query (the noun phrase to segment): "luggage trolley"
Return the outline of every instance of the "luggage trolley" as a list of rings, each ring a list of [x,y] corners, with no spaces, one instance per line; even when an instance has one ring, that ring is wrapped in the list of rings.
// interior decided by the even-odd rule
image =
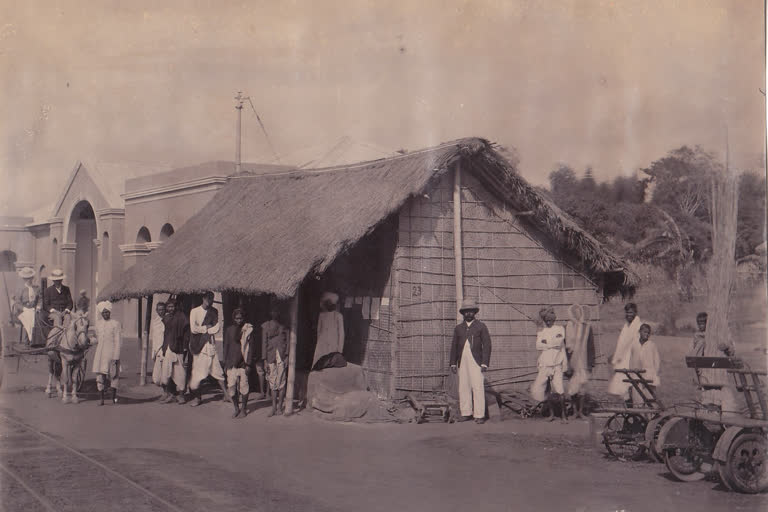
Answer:
[[[675,406],[660,432],[656,444],[671,474],[680,481],[694,481],[703,479],[709,471],[717,471],[723,484],[731,490],[746,493],[756,493],[768,490],[768,413],[765,384],[761,378],[766,376],[766,372],[747,369],[741,359],[725,357],[686,357],[686,366],[696,369],[723,369],[732,379],[734,389],[743,394],[746,404],[746,411],[723,410],[723,405],[698,403],[691,407]],[[705,391],[712,390],[723,393],[730,385],[702,383],[698,372],[699,388]]]

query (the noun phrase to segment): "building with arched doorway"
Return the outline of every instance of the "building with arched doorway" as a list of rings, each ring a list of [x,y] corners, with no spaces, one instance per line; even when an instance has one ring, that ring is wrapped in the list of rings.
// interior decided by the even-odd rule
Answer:
[[[234,171],[234,163],[217,161],[179,169],[132,164],[86,163],[81,161],[76,163],[61,187],[56,203],[25,215],[0,217],[0,322],[7,323],[10,318],[10,306],[15,292],[21,284],[16,271],[28,265],[36,270],[38,283],[47,284],[48,271],[61,267],[66,276],[64,283],[71,288],[75,301],[80,290],[84,290],[93,299],[112,278],[161,245],[167,240],[223,186]],[[138,304],[136,299],[116,305],[127,336],[136,332]],[[243,170],[266,173],[285,171],[289,167],[271,165],[243,164]]]

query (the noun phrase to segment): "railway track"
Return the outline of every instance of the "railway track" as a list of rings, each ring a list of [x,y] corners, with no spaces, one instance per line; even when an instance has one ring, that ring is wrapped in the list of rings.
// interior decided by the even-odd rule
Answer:
[[[0,413],[0,510],[15,510],[57,512],[93,510],[135,510],[181,512],[181,508],[91,456],[11,416]]]

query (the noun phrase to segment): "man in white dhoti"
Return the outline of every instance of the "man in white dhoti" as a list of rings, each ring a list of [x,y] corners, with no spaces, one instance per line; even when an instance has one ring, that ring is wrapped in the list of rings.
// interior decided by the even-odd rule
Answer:
[[[152,317],[147,335],[151,345],[150,353],[153,359],[152,382],[162,388],[162,394],[159,400],[163,402],[167,401],[169,397],[168,392],[162,378],[164,333],[165,329],[163,320],[166,313],[166,306],[165,302],[158,302],[155,307],[156,315]]]
[[[192,370],[189,385],[193,399],[190,405],[194,407],[202,404],[200,385],[203,380],[210,375],[217,381],[224,395],[224,401],[231,402],[230,398],[225,385],[225,375],[214,345],[214,335],[218,333],[221,327],[217,310],[212,306],[214,297],[213,292],[208,291],[203,296],[202,304],[190,312],[190,350],[193,355]]]
[[[551,391],[557,394],[552,400],[559,399],[560,405],[562,422],[567,422],[563,381],[563,375],[568,367],[565,345],[565,330],[563,326],[554,324],[557,318],[553,307],[549,306],[540,310],[539,315],[544,325],[537,333],[536,348],[540,353],[537,363],[538,374],[531,386],[531,394],[534,399],[540,402],[546,401],[548,397],[546,392],[547,382],[549,382]],[[550,422],[555,420],[553,404],[551,401]]]
[[[617,342],[616,349],[610,361],[614,369],[630,369],[632,358],[637,352],[639,348],[639,330],[642,322],[637,314],[637,306],[633,303],[629,303],[625,305],[625,318],[626,322],[619,335]],[[614,373],[609,382],[608,388],[608,392],[614,395],[623,397],[627,405],[631,408],[632,404],[631,396],[629,392],[630,388],[630,383],[624,382],[627,378],[624,373]]]
[[[22,343],[27,344],[31,344],[33,339],[33,334],[37,312],[41,307],[41,295],[40,288],[32,284],[36,272],[30,267],[25,267],[18,273],[23,281],[23,286],[15,296],[20,306],[21,310],[17,317],[22,325]]]
[[[464,316],[464,321],[455,327],[450,352],[450,366],[453,373],[458,373],[459,385],[459,396],[461,417],[458,421],[468,421],[474,417],[476,423],[481,424],[485,422],[485,399],[484,374],[487,370],[490,363],[491,349],[491,339],[486,325],[474,317],[479,311],[479,307],[474,299],[469,298],[464,300],[459,311]]]

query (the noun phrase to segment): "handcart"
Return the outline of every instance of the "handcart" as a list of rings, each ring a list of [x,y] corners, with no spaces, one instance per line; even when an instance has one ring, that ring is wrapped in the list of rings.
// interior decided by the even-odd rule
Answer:
[[[698,369],[723,369],[733,381],[733,389],[742,393],[746,403],[746,411],[726,409],[723,405],[697,403],[692,406],[675,406],[670,417],[661,430],[656,444],[671,474],[680,481],[694,481],[704,479],[709,471],[717,471],[723,484],[730,489],[745,493],[756,493],[768,490],[768,462],[766,454],[768,450],[768,411],[765,385],[761,378],[766,376],[766,372],[746,369],[742,360],[728,357],[686,357],[687,367]],[[714,390],[719,393],[726,393],[730,385],[702,383],[699,377],[700,388],[704,391]]]
[[[629,383],[634,391],[633,396],[637,397],[643,402],[632,407],[602,407],[596,412],[613,413],[605,422],[602,433],[603,444],[610,455],[620,460],[636,460],[647,453],[652,460],[661,462],[661,455],[655,451],[655,445],[653,441],[661,429],[664,406],[649,382],[644,377],[645,369],[616,369],[615,373],[623,373],[626,377],[623,381]]]

